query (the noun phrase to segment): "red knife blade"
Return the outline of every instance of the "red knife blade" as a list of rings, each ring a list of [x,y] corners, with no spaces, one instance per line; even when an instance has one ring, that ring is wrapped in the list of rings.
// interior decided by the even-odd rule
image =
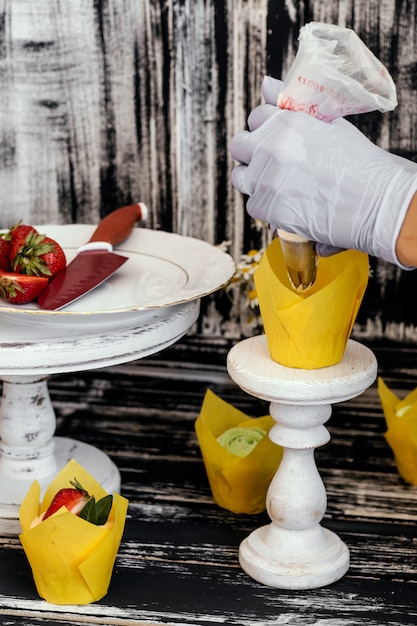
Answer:
[[[48,310],[58,310],[84,295],[102,283],[116,271],[128,258],[112,251],[114,246],[125,240],[132,231],[136,223],[140,220],[145,220],[148,212],[146,205],[142,203],[138,203],[119,208],[107,215],[99,224],[88,242],[79,248],[76,257],[60,272],[54,277],[38,297],[37,303],[42,308]]]

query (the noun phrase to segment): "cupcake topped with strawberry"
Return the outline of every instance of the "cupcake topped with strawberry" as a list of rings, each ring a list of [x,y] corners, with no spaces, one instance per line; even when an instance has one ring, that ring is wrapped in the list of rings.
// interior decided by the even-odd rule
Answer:
[[[87,604],[97,601],[106,595],[111,579],[115,561],[124,529],[128,504],[127,499],[117,493],[107,494],[103,487],[73,458],[52,481],[45,491],[41,502],[41,489],[37,480],[33,482],[20,507],[19,517],[22,528],[20,540],[32,570],[33,577],[39,596],[54,604]]]

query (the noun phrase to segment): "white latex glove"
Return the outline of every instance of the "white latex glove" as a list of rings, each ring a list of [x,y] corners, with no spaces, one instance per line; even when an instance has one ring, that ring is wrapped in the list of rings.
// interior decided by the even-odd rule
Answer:
[[[318,254],[327,255],[342,249],[357,249],[401,266],[395,252],[396,241],[410,202],[417,189],[417,164],[384,151],[371,142],[355,127],[342,118],[330,123],[321,121],[308,114],[282,110],[275,106],[282,82],[266,77],[262,89],[265,100],[270,103],[256,108],[249,116],[248,123],[250,130],[241,132],[233,138],[231,146],[232,157],[239,163],[232,172],[232,183],[241,192],[248,195],[247,209],[250,215],[269,224],[274,232],[278,227],[316,242]]]

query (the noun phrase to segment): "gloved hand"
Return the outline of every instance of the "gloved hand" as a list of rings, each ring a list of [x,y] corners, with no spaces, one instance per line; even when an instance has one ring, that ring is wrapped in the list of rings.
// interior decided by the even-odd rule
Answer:
[[[318,254],[327,255],[341,249],[357,249],[401,266],[395,252],[396,241],[410,202],[417,189],[417,164],[387,152],[372,143],[356,127],[342,118],[330,123],[321,121],[308,114],[282,110],[275,106],[282,83],[266,76],[263,85],[263,94],[267,104],[257,107],[248,118],[249,131],[243,131],[233,138],[231,146],[232,157],[241,163],[233,169],[232,183],[241,192],[248,195],[247,209],[250,215],[269,224],[274,232],[278,227],[316,242]]]

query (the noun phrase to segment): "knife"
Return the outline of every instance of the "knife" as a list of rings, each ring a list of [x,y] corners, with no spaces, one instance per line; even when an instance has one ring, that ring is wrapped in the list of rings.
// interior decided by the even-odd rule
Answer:
[[[102,283],[127,261],[128,257],[113,253],[113,247],[125,240],[132,231],[137,221],[146,219],[149,211],[142,202],[122,207],[108,214],[99,224],[87,243],[78,248],[77,255],[69,264],[54,277],[38,297],[37,302],[42,309],[51,310],[58,310],[84,295]]]

